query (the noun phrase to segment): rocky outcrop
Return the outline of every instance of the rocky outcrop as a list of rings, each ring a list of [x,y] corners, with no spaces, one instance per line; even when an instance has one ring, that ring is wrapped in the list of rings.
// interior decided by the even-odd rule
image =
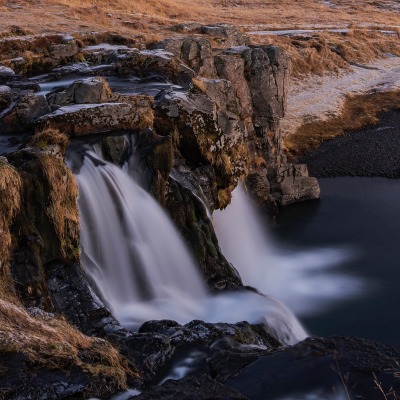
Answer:
[[[152,120],[152,112],[149,99],[146,97],[138,97],[135,101],[124,103],[82,104],[62,107],[57,110],[38,119],[36,123],[38,127],[47,126],[61,130],[70,136],[80,136],[103,132],[127,129],[134,127],[138,129],[151,126]]]
[[[225,381],[225,385],[238,391],[250,399],[265,399],[265,393],[275,393],[281,396],[290,396],[294,393],[302,394],[316,393],[320,399],[342,394],[350,398],[357,397],[368,399],[380,398],[381,393],[386,393],[389,398],[398,396],[400,392],[400,387],[396,377],[399,371],[398,361],[399,353],[393,348],[368,340],[349,337],[333,337],[325,339],[317,338],[310,338],[305,341],[283,351],[262,356],[255,362],[250,363],[237,375]]]
[[[58,65],[73,60],[78,54],[80,50],[80,46],[74,37],[68,35],[54,34],[44,34],[42,35],[32,35],[7,37],[0,40],[0,61],[17,72],[20,73],[31,73],[40,72],[47,69],[53,68]]]
[[[141,326],[139,332],[156,333],[165,335],[170,338],[172,343],[176,345],[191,344],[210,344],[219,339],[228,338],[239,344],[259,346],[259,348],[267,349],[276,349],[284,345],[269,334],[265,326],[261,324],[257,325],[252,325],[246,322],[234,324],[220,323],[212,324],[197,320],[191,322],[183,326],[173,321],[165,321],[148,321]]]
[[[0,301],[7,301],[22,312],[21,318],[45,335],[50,327],[57,334],[67,331],[67,347],[62,347],[53,335],[48,345],[63,350],[55,353],[54,365],[48,361],[49,347],[38,347],[34,331],[21,351],[12,346],[0,349],[9,355],[7,367],[15,383],[8,387],[0,377],[0,397],[3,392],[10,397],[60,398],[75,396],[103,395],[128,385],[138,385],[145,388],[144,396],[157,396],[178,386],[170,382],[157,389],[147,387],[180,349],[182,345],[204,347],[211,360],[201,358],[206,376],[188,379],[179,384],[187,393],[204,382],[209,386],[198,393],[198,399],[217,394],[242,398],[241,394],[220,384],[257,358],[283,346],[262,325],[192,322],[183,326],[172,321],[148,322],[136,334],[123,329],[93,291],[80,265],[79,218],[76,203],[78,193],[73,175],[63,162],[67,143],[72,139],[99,143],[106,159],[120,165],[124,164],[135,145],[143,175],[143,184],[169,212],[191,249],[211,290],[237,289],[242,286],[241,277],[220,251],[210,213],[229,204],[233,190],[244,177],[256,195],[270,204],[281,205],[317,196],[316,180],[308,177],[305,167],[289,165],[282,151],[279,121],[284,115],[290,65],[287,56],[279,49],[272,46],[248,46],[248,39],[228,25],[200,26],[200,36],[166,39],[149,50],[131,48],[132,42],[80,51],[80,45],[75,39],[55,36],[10,39],[0,45],[5,57],[14,57],[11,44],[21,51],[34,53],[33,61],[4,59],[3,64],[14,66],[15,72],[40,70],[57,65],[52,73],[32,81],[7,68],[0,69],[0,130],[2,134],[22,132],[28,136],[20,149],[0,158],[0,245]],[[47,82],[72,73],[93,75],[99,73],[133,76],[143,80],[174,83],[152,97],[145,95],[127,95],[114,93],[103,79],[83,77],[71,84],[40,95],[38,82]],[[65,62],[86,56],[86,63],[62,66]],[[226,50],[215,49],[216,45],[242,45]],[[9,321],[0,328],[12,331]],[[106,339],[88,339],[82,333]],[[65,349],[74,356],[66,361]],[[67,383],[66,369],[72,370]],[[20,386],[23,380],[30,382],[28,386]],[[106,61],[108,66],[95,66]],[[27,316],[25,308],[33,311]]]

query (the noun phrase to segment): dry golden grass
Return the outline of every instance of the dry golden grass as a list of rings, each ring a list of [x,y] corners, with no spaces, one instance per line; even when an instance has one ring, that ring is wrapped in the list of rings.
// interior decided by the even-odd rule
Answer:
[[[295,133],[284,138],[284,146],[291,155],[298,155],[310,149],[318,147],[324,141],[332,139],[345,133],[351,131],[356,131],[378,122],[378,113],[395,109],[400,109],[400,91],[393,91],[391,92],[378,92],[373,94],[348,96],[343,106],[341,115],[328,120],[306,123],[299,127]]]
[[[69,31],[91,29],[99,29],[114,30],[119,32],[154,33],[154,29],[159,29],[177,22],[190,21],[205,23],[225,22],[245,26],[267,25],[268,29],[275,28],[300,28],[304,26],[314,26],[319,24],[337,26],[363,23],[399,26],[399,15],[393,11],[396,0],[385,0],[378,2],[374,0],[334,0],[336,7],[329,7],[319,0],[198,0],[195,5],[184,0],[134,0],[38,0],[34,1],[17,0],[12,2],[14,6],[22,6],[21,10],[4,6],[0,8],[0,25],[5,30],[13,25],[17,25],[33,31]],[[136,22],[141,28],[134,28]],[[125,24],[130,21],[134,24]]]
[[[254,35],[252,38],[255,43],[259,42],[278,45],[286,50],[292,61],[293,67],[293,76],[300,78],[304,75],[310,74],[321,75],[328,72],[338,73],[340,69],[348,69],[351,63],[364,63],[381,57],[386,53],[391,53],[400,56],[400,52],[399,39],[392,35],[386,35],[378,30],[374,30],[358,28],[353,28],[348,33],[344,34],[329,32],[317,32],[308,37],[291,37],[277,36],[261,37]]]
[[[70,261],[79,259],[79,218],[77,205],[78,187],[74,176],[71,171],[67,168],[63,160],[50,155],[41,155],[39,160],[49,186],[49,202],[46,209],[46,213],[52,222],[58,238],[61,244],[61,249],[64,259]]]
[[[69,141],[68,137],[62,133],[58,130],[50,128],[46,128],[32,136],[28,141],[27,145],[32,147],[36,147],[40,149],[44,149],[50,145],[56,145],[60,147],[60,151],[64,154],[68,145]]]
[[[21,190],[22,184],[21,179],[18,173],[13,167],[6,163],[0,162],[0,273],[2,274],[8,261],[11,242],[10,225],[20,209],[21,195]]]
[[[95,376],[112,377],[116,387],[125,389],[128,374],[133,377],[138,377],[138,373],[132,365],[124,358],[105,340],[87,337],[75,329],[62,319],[49,317],[45,315],[32,317],[22,308],[0,297],[0,352],[3,354],[20,352],[24,354],[33,365],[50,369],[61,369],[68,371],[71,366],[75,365]]]

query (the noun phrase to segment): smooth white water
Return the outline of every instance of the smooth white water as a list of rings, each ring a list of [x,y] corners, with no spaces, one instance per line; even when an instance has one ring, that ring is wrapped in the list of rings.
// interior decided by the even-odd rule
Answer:
[[[224,254],[227,258],[237,269],[242,277],[243,283],[257,288],[262,292],[276,296],[286,304],[298,315],[310,315],[322,312],[335,301],[357,295],[363,290],[364,284],[360,279],[334,271],[334,268],[350,259],[354,254],[354,250],[342,248],[329,248],[311,249],[307,251],[292,251],[276,244],[267,229],[260,221],[249,197],[243,187],[238,187],[233,193],[232,203],[223,211],[214,211],[213,219],[218,240]]]
[[[305,338],[307,334],[289,309],[274,298],[250,292],[229,293],[211,296],[207,291],[198,270],[181,238],[169,218],[155,200],[134,181],[125,171],[103,160],[100,154],[89,150],[84,157],[84,163],[77,176],[80,194],[79,205],[81,220],[81,237],[82,259],[85,270],[112,313],[122,325],[129,329],[136,329],[145,321],[156,319],[171,319],[181,323],[187,323],[194,319],[200,319],[209,322],[224,322],[233,323],[242,321],[257,322],[267,322],[277,338],[288,344],[292,344]]]

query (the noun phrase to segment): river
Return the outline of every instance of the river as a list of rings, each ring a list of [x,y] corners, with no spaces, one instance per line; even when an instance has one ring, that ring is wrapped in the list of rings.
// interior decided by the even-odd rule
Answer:
[[[352,256],[336,268],[342,273],[357,277],[364,283],[364,290],[356,296],[334,302],[322,313],[303,317],[302,321],[310,332],[314,335],[326,336],[335,334],[360,336],[400,347],[400,328],[398,304],[400,304],[400,292],[397,287],[400,276],[400,231],[399,227],[400,205],[400,181],[396,179],[343,177],[320,179],[321,197],[319,201],[294,205],[285,209],[279,216],[276,232],[283,243],[299,250],[312,247],[345,247],[352,250]]]

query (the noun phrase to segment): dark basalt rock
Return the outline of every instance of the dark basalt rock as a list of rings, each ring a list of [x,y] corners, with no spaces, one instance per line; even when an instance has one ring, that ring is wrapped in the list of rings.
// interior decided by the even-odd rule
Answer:
[[[252,325],[247,322],[242,322],[234,324],[222,323],[209,323],[199,320],[195,320],[185,325],[181,325],[174,321],[164,320],[159,321],[149,321],[144,323],[139,330],[140,333],[155,333],[162,334],[169,337],[172,344],[179,345],[191,343],[208,345],[218,339],[226,338],[230,338],[232,342],[239,344],[258,346],[258,352],[261,348],[266,349],[274,349],[282,347],[282,343],[279,342],[268,333],[268,329],[263,325]]]
[[[184,378],[178,381],[172,380],[168,380],[162,385],[157,387],[153,387],[149,390],[145,390],[141,395],[134,397],[138,400],[144,400],[148,399],[154,400],[158,399],[167,400],[221,400],[229,399],[234,400],[243,400],[248,399],[236,391],[215,381],[206,375],[201,375]]]
[[[348,392],[351,398],[373,399],[382,397],[378,385],[382,387],[383,392],[388,394],[389,398],[394,398],[400,394],[400,385],[397,376],[400,370],[399,365],[400,354],[393,348],[368,340],[351,337],[331,337],[326,339],[318,338],[310,338],[292,347],[278,352],[263,356],[242,370],[238,375],[227,380],[225,384],[252,399],[265,399],[266,393],[272,399],[283,396],[304,395],[308,393],[318,394],[320,398],[327,398],[336,394]]]
[[[235,287],[242,284],[239,274],[229,263],[221,253],[215,233],[211,221],[208,216],[205,206],[200,197],[196,195],[189,189],[173,178],[170,178],[169,182],[166,206],[170,213],[176,225],[190,245],[194,256],[200,266],[202,272],[210,287],[215,290]]]
[[[1,372],[0,377],[0,398],[9,400],[28,399],[42,400],[53,399],[64,399],[73,397],[76,399],[84,399],[83,392],[87,387],[93,378],[76,365],[71,365],[68,370],[35,367],[22,353],[15,352],[11,352],[7,354],[1,352],[0,357]]]

